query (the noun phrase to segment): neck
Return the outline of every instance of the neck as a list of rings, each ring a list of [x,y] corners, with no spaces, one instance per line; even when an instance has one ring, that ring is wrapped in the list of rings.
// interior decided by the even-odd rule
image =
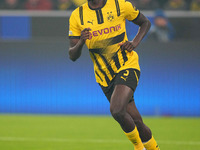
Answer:
[[[102,7],[104,4],[105,0],[90,0],[89,2],[89,6],[94,9]]]

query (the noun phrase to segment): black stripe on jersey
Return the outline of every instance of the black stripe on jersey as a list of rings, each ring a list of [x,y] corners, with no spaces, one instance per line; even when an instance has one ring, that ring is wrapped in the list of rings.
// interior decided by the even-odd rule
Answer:
[[[126,55],[126,53],[124,49],[123,51],[121,51],[123,58],[124,62],[123,66],[125,63],[128,59]]]
[[[102,43],[104,44],[105,42],[106,46],[108,46],[112,45],[122,42],[124,40],[125,32],[123,32],[123,33],[114,37],[103,40],[97,41],[97,45],[99,43],[103,44]],[[98,53],[102,53],[102,49],[104,48],[98,48],[96,49],[88,49],[92,52],[94,52],[100,54]]]
[[[69,36],[69,39],[80,39],[80,36]]]
[[[112,77],[115,75],[115,74],[112,68],[106,59],[103,55],[99,54],[99,55],[103,60],[106,65],[106,66],[110,73]]]
[[[95,10],[96,12],[98,24],[100,24],[104,23],[104,18],[103,17],[102,10],[100,9]]]
[[[83,16],[83,7],[81,5],[79,8],[79,15],[81,23],[81,25],[84,25]]]
[[[114,61],[117,68],[118,69],[121,67],[118,56],[117,52],[118,53],[120,49],[119,49],[112,58],[113,58]]]
[[[112,68],[106,59],[102,54],[103,53],[103,49],[90,49],[90,52],[93,53],[99,54],[99,55],[102,59],[104,62],[112,77],[115,75],[115,74]]]
[[[93,53],[102,54],[104,49],[101,48],[97,49],[99,48],[95,49],[89,49],[89,51]]]
[[[124,40],[125,32],[123,32],[123,33],[112,38],[106,39],[108,42],[109,40],[109,45],[113,45],[121,42]],[[104,42],[104,40],[102,41],[100,42]],[[107,42],[105,42],[105,43],[106,43]]]
[[[99,77],[102,82],[104,81],[102,79],[96,70],[95,73],[98,77]]]
[[[116,7],[117,11],[117,16],[120,16],[120,9],[118,0],[115,0]]]
[[[110,82],[110,81],[108,77],[104,71],[102,70],[100,65],[96,58],[97,57],[93,54],[95,53],[90,53],[92,54],[97,65],[99,70],[100,70],[100,71],[105,77],[105,79],[108,85]]]

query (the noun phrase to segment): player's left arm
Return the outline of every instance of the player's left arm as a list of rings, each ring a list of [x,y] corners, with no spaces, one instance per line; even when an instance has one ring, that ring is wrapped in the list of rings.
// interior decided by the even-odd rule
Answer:
[[[149,30],[151,26],[151,24],[149,20],[141,13],[140,13],[138,17],[133,21],[131,21],[135,24],[139,26],[139,29],[137,34],[133,40],[131,41],[127,41],[124,43],[120,43],[121,49],[122,50],[132,51],[133,50],[137,47],[142,40]]]

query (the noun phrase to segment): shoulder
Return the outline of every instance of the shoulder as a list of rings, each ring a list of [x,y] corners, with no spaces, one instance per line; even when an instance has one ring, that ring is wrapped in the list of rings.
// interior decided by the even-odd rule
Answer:
[[[83,10],[85,11],[87,8],[87,3],[85,3],[83,4],[75,9],[75,10],[72,11],[71,16],[75,17],[79,17],[80,11]]]
[[[133,3],[129,1],[125,0],[116,0],[114,1],[118,1],[119,5],[121,8],[126,10],[127,9],[134,7]]]
[[[116,0],[114,1],[118,1],[120,5],[133,4],[129,1],[125,0]]]
[[[71,16],[72,17],[77,17],[78,14],[79,16],[79,7],[76,8],[76,9],[72,11]]]
[[[125,5],[126,0],[114,0],[117,4],[118,2],[120,6],[121,6]]]
[[[114,0],[117,1],[120,3],[125,3],[127,1],[125,0]]]
[[[120,7],[124,5],[125,5],[126,0],[107,0],[107,4],[112,5],[112,6],[119,5]]]
[[[134,6],[133,2],[131,2],[127,0],[116,0],[114,1],[118,1],[119,5],[120,8],[122,12],[128,12],[126,13],[134,11],[135,12],[140,11]]]
[[[106,1],[110,1],[110,5],[111,3],[112,7],[116,7],[118,11],[122,12],[121,13],[125,11],[126,3],[128,1],[124,0],[108,0]]]

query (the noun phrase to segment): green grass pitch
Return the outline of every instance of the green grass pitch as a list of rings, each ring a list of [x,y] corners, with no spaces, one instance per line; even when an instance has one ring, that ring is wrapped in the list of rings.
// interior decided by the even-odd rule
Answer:
[[[118,124],[109,116],[57,116],[30,115],[6,115],[0,114],[0,150],[134,150],[133,145],[129,142]],[[144,117],[144,122],[152,129],[154,136],[158,142],[161,150],[200,150],[200,118],[176,118],[148,117]]]

